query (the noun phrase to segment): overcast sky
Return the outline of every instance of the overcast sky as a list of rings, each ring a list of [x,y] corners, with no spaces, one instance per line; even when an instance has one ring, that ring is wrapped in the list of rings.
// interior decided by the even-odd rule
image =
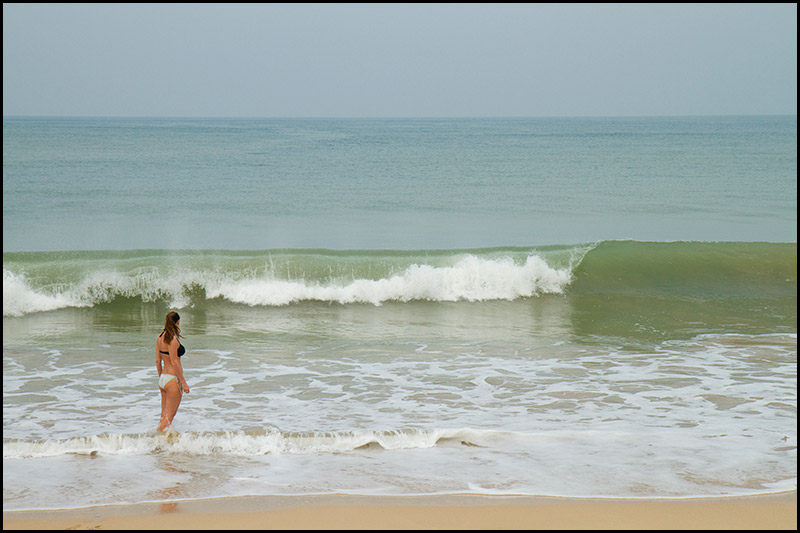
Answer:
[[[3,4],[3,115],[53,116],[290,117],[485,117],[797,114],[797,4],[142,4]]]

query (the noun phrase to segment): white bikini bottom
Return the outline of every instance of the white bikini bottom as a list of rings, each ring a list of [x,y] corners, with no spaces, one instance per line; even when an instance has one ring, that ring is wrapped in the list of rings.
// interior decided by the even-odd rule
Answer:
[[[159,378],[159,386],[161,389],[165,389],[167,384],[173,379],[177,379],[177,377],[173,375],[165,373],[162,373]]]

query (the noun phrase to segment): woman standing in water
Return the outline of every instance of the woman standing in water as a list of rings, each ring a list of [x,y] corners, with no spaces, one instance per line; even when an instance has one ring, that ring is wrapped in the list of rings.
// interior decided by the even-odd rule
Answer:
[[[170,426],[179,407],[183,393],[189,393],[189,388],[184,378],[180,358],[185,352],[185,348],[179,343],[180,333],[180,316],[175,312],[169,312],[166,316],[164,329],[159,335],[156,342],[156,366],[159,377],[159,387],[161,395],[161,417],[158,431],[163,431]]]

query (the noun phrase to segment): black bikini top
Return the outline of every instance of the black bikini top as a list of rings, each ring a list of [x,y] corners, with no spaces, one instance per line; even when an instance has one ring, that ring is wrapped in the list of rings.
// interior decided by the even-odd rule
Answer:
[[[185,348],[179,341],[179,347],[177,353],[179,357],[182,357],[185,353]],[[159,351],[159,353],[168,355],[170,353],[167,351]],[[159,336],[163,335],[164,331],[162,331],[162,332]]]

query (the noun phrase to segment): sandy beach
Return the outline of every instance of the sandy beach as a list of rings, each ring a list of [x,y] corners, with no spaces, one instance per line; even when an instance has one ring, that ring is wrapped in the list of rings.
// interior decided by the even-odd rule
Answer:
[[[782,529],[795,530],[797,525],[797,492],[793,492],[761,496],[654,500],[560,498],[515,496],[448,495],[403,497],[339,495],[248,497],[95,507],[69,510],[3,512],[3,529],[345,529]]]

